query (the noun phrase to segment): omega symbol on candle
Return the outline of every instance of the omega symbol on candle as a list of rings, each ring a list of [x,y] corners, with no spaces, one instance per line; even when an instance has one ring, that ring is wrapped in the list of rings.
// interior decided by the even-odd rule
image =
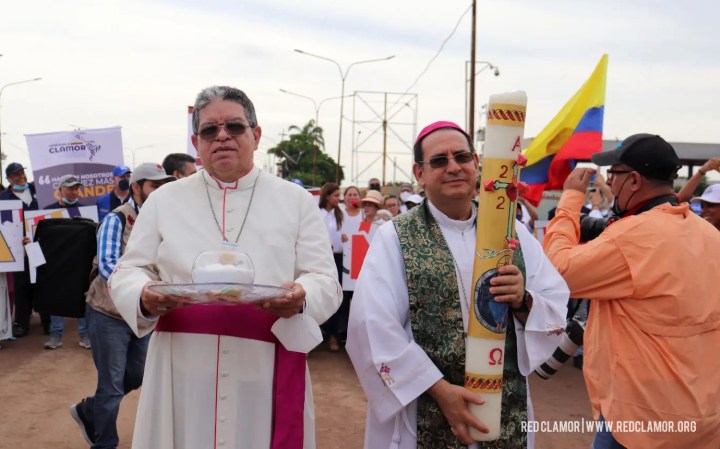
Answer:
[[[489,363],[491,366],[498,365],[502,365],[503,361],[503,350],[499,348],[495,348],[490,351],[489,356]]]

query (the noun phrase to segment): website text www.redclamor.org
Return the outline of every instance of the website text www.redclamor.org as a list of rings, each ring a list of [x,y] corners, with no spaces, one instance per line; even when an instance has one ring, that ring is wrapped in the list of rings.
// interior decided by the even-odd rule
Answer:
[[[521,430],[525,432],[548,433],[594,433],[598,431],[608,431],[612,433],[679,433],[686,432],[691,433],[696,431],[696,421],[642,421],[638,420],[620,421],[603,421],[587,420],[583,418],[579,420],[535,421],[529,421],[521,423]]]

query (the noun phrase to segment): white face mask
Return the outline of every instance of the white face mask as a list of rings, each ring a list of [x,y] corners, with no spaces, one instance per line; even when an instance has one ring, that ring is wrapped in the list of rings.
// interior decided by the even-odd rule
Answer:
[[[304,353],[308,353],[319,344],[322,342],[322,335],[320,327],[314,319],[305,313],[299,313],[289,318],[279,318],[273,325],[271,330],[285,348],[290,351]]]
[[[62,201],[66,204],[71,206],[76,204],[78,203],[78,199],[76,199],[72,201],[68,200],[66,197],[62,196]]]

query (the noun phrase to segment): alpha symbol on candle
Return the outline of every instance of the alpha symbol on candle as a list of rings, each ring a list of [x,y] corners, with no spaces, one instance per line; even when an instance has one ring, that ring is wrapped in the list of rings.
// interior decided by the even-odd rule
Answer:
[[[510,265],[512,262],[511,255],[504,254],[498,261],[497,266],[499,269],[500,267]],[[509,248],[507,248],[506,251],[510,252],[513,251]]]
[[[516,140],[511,151],[521,150],[521,141],[519,135],[516,139]]]
[[[499,348],[495,348],[489,352],[489,364],[493,366],[496,365],[502,365],[503,361],[503,350]]]

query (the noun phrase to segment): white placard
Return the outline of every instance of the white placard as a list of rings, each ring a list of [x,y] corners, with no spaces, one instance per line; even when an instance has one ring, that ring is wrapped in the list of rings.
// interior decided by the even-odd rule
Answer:
[[[18,200],[4,200],[0,202],[0,272],[18,272],[24,270],[24,257],[22,241],[23,237],[22,216],[22,201]]]
[[[348,235],[349,240],[343,244],[343,272],[342,287],[344,291],[354,291],[355,285],[360,272],[371,241],[374,234],[378,227],[377,223],[361,222],[358,230],[353,233]]]
[[[10,308],[9,293],[6,273],[0,273],[0,340],[9,339],[13,337],[12,332],[12,322],[13,322]]]
[[[24,246],[27,254],[29,267],[32,269],[36,268],[45,264],[46,260],[43,253],[41,248],[39,242],[32,242]]]
[[[197,152],[192,142],[191,138],[193,134],[192,126],[192,122],[193,106],[188,106],[187,109],[188,113],[187,118],[188,131],[187,144],[187,154],[188,154],[197,159]]]
[[[63,218],[80,217],[90,219],[96,222],[98,221],[98,211],[96,206],[83,206],[83,207],[63,209],[52,209],[33,211],[25,211],[24,216],[25,235],[34,241],[34,234],[38,223],[44,219],[49,218]]]

